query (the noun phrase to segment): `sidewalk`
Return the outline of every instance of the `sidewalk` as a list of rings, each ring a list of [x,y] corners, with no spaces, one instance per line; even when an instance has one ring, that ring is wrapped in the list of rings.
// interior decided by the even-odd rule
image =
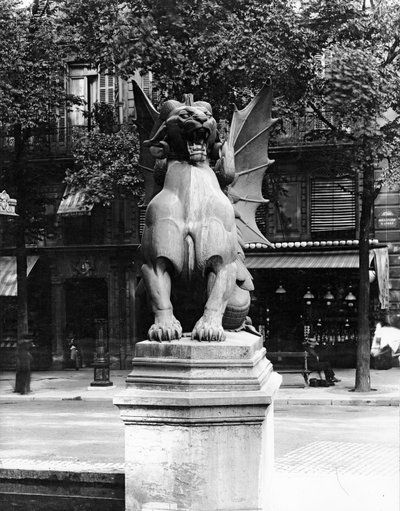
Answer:
[[[355,369],[337,369],[335,374],[341,381],[333,387],[322,388],[304,387],[301,375],[286,375],[276,397],[275,434],[275,471],[272,487],[273,511],[319,511],[355,511],[393,511],[398,508],[398,412],[400,367],[384,371],[371,370],[372,387],[378,389],[365,394],[350,392],[354,385]],[[111,399],[124,389],[128,370],[111,370],[112,387],[88,388],[93,379],[93,369],[36,372],[32,374],[32,393],[25,396],[13,393],[15,374],[11,372],[0,373],[0,403],[3,415],[0,445],[0,476],[7,491],[0,495],[0,509],[15,509],[14,504],[25,499],[18,509],[44,509],[48,510],[83,509],[72,505],[74,497],[81,503],[87,497],[87,509],[106,511],[124,509],[124,426]],[[51,501],[48,507],[39,507],[45,497]],[[342,405],[335,408],[323,406],[287,406],[292,405]],[[35,498],[35,507],[24,507],[25,503]],[[63,498],[67,499],[64,507],[54,507]],[[102,494],[101,499],[95,492],[100,487]]]
[[[289,404],[294,405],[357,405],[400,406],[400,366],[387,370],[371,370],[371,385],[373,390],[367,393],[352,392],[355,381],[355,369],[335,369],[336,377],[341,381],[334,386],[322,388],[304,387],[304,383],[301,375],[284,375],[282,385],[279,390],[275,402],[276,406]],[[93,379],[93,369],[86,368],[78,371],[72,370],[32,372],[31,393],[27,395],[20,395],[13,392],[15,376],[13,372],[0,372],[0,403],[28,400],[65,400],[106,401],[111,399],[125,389],[125,380],[130,370],[111,370],[110,379],[114,385],[110,387],[89,387]]]

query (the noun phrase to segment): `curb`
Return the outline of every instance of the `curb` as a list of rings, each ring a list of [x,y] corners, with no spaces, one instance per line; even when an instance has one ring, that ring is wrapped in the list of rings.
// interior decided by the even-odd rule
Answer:
[[[282,398],[274,400],[275,407],[288,405],[305,406],[313,405],[318,406],[318,405],[327,406],[387,406],[400,407],[400,400],[396,398],[367,399],[316,399],[290,398],[286,399]]]
[[[311,405],[320,406],[387,406],[400,407],[400,398],[394,397],[368,398],[370,397],[342,399],[344,398],[331,399],[333,397],[325,398],[292,398],[281,398],[274,399],[275,408],[278,406],[294,405],[299,406],[307,406]],[[112,402],[115,395],[110,395],[106,396],[92,395],[60,396],[46,396],[26,395],[16,396],[15,395],[8,397],[0,396],[0,404],[11,404],[30,401],[43,402],[68,401]]]

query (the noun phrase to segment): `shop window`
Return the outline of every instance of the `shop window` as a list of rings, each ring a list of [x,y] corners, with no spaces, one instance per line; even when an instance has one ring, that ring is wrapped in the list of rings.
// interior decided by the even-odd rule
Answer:
[[[356,226],[356,206],[355,181],[350,178],[339,178],[331,180],[327,179],[316,178],[311,180],[311,221],[310,219],[311,234],[319,238],[335,236],[339,235],[343,237],[354,237]]]

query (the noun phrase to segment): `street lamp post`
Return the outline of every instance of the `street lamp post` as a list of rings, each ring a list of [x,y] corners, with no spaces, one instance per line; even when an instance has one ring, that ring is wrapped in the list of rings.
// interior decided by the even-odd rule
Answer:
[[[308,341],[309,338],[311,333],[312,313],[312,304],[315,297],[310,288],[311,287],[308,287],[306,292],[303,297],[303,299],[305,303],[305,307],[306,315],[304,327],[304,341]]]
[[[89,385],[92,387],[96,387],[112,386],[113,384],[110,380],[109,355],[108,350],[107,323],[105,319],[95,319],[96,335],[96,354],[93,366],[94,366],[94,381]]]

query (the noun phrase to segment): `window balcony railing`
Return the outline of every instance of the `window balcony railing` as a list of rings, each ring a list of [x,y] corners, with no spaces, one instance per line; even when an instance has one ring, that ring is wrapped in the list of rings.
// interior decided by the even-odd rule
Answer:
[[[314,145],[329,144],[332,140],[332,132],[327,125],[313,113],[309,112],[294,119],[287,119],[283,118],[277,127],[271,135],[270,143],[271,147],[289,146]],[[334,114],[325,113],[325,117],[335,126],[338,126],[338,120]]]
[[[66,157],[71,156],[72,152],[73,133],[78,129],[88,131],[88,126],[76,127],[59,128],[59,127],[49,129],[37,128],[31,129],[25,143],[24,150],[24,154],[33,159],[39,159],[49,157]],[[14,135],[10,132],[0,130],[0,154],[3,159],[12,158],[15,153],[16,148]]]

